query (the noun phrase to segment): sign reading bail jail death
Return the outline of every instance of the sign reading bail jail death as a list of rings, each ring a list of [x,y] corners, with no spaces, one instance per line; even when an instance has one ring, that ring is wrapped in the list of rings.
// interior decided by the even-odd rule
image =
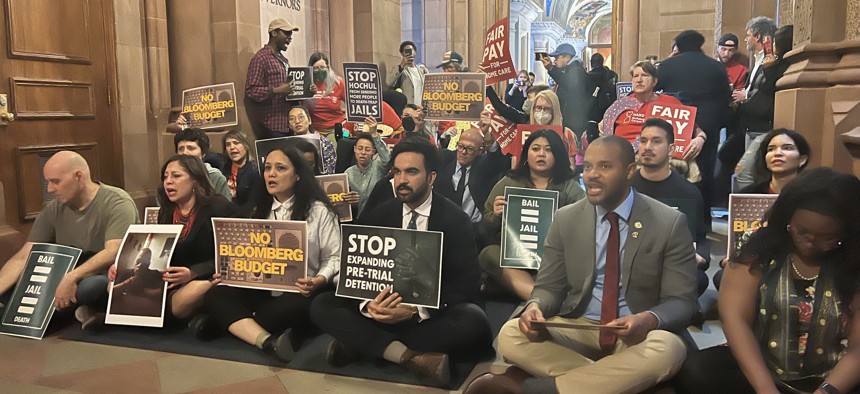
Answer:
[[[365,118],[370,117],[376,118],[377,122],[382,122],[382,89],[379,74],[378,65],[366,63],[344,63],[345,80],[346,88],[345,90],[347,114],[347,120],[353,122],[364,122]]]
[[[237,287],[277,291],[298,292],[297,279],[307,277],[307,265],[306,252],[308,247],[307,232],[307,223],[303,221],[240,219],[212,218],[215,241],[216,260],[215,265],[216,272],[221,274],[222,284]]]
[[[238,125],[238,120],[235,103],[235,85],[231,82],[222,84],[210,85],[184,90],[182,96],[182,112],[188,122],[188,126],[203,129],[210,129]]]
[[[486,83],[490,84],[518,77],[517,72],[513,64],[509,47],[509,18],[505,17],[497,22],[487,31],[482,62],[479,68],[486,73]]]
[[[748,241],[750,236],[761,227],[766,226],[766,214],[776,200],[779,195],[773,194],[730,194],[729,199],[729,210],[728,219],[729,227],[727,243],[727,256],[731,259],[738,255],[742,246]]]
[[[291,91],[287,95],[286,100],[300,100],[313,98],[316,92],[316,88],[313,82],[311,67],[289,67],[287,71],[287,78],[291,86]]]
[[[439,308],[443,236],[442,232],[410,230],[383,227],[363,226],[344,224],[342,228],[342,245],[341,249],[340,274],[336,295],[342,297],[371,300],[378,296],[387,286],[392,286],[393,292],[397,292],[405,304],[435,308]]]
[[[427,112],[425,119],[433,121],[479,121],[481,113],[484,107],[485,74],[481,73],[438,73],[425,75],[422,97],[422,104]]]
[[[351,205],[344,200],[345,195],[350,192],[349,187],[348,175],[345,173],[340,174],[320,175],[315,177],[328,197],[330,202],[334,205],[336,211],[341,222],[348,222],[353,220]]]
[[[10,335],[38,339],[42,339],[55,309],[54,300],[56,289],[63,277],[74,268],[82,252],[80,249],[60,245],[41,243],[34,243],[28,256],[23,272],[7,305],[0,326],[0,333]]]
[[[505,268],[538,269],[540,265],[544,243],[558,205],[558,191],[510,187],[506,187],[504,193],[507,203],[504,207],[502,222],[502,230],[500,266]]]

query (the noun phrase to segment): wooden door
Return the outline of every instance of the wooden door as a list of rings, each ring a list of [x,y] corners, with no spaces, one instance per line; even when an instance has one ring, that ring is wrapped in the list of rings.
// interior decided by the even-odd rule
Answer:
[[[118,120],[112,101],[116,101],[114,91],[115,72],[112,0],[0,0],[0,10],[5,26],[0,32],[0,94],[7,94],[9,111],[14,114],[15,120],[7,125],[0,125],[0,181],[5,187],[6,222],[27,234],[31,222],[52,197],[47,192],[42,173],[44,162],[56,151],[66,149],[80,152],[89,163],[93,179],[121,187],[123,170]]]

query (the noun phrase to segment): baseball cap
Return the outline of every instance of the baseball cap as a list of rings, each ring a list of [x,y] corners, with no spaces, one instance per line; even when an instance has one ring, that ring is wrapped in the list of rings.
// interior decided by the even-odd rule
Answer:
[[[297,31],[300,29],[293,25],[284,19],[282,18],[278,18],[271,21],[268,27],[268,32],[270,33],[276,29],[280,29],[286,31]]]
[[[443,54],[443,63],[439,64],[436,68],[440,68],[444,66],[449,63],[454,63],[463,64],[463,57],[458,52],[451,50],[453,51],[448,51]]]
[[[576,50],[572,45],[567,43],[563,43],[557,47],[555,51],[549,54],[549,56],[554,57],[561,56],[559,55],[566,54],[572,57],[576,57]]]
[[[720,39],[717,46],[733,47],[737,48],[739,40],[737,36],[733,34],[729,33],[723,35]]]

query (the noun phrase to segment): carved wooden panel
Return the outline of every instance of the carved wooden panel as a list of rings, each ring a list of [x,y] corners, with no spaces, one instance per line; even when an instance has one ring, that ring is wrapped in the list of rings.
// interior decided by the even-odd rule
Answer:
[[[91,64],[89,5],[87,0],[6,0],[7,47],[11,58],[26,58],[57,62]],[[33,23],[32,15],[39,15],[39,23]]]
[[[47,191],[47,183],[44,178],[43,173],[44,165],[52,155],[61,150],[68,150],[77,152],[86,160],[90,167],[92,180],[98,181],[99,177],[98,152],[96,143],[41,146],[28,146],[16,148],[17,172],[17,184],[19,203],[19,216],[22,221],[34,220],[44,206],[54,198],[52,194]]]
[[[92,83],[84,82],[38,79],[17,78],[10,78],[11,95],[14,99],[14,111],[18,119],[43,119],[47,118],[54,119],[69,119],[80,118],[89,119],[95,117],[95,98]]]

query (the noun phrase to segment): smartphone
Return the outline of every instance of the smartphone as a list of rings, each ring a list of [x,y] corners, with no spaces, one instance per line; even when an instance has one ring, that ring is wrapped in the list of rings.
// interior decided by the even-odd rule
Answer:
[[[413,56],[413,52],[412,48],[406,48],[404,51],[405,55],[408,56]]]
[[[550,56],[545,52],[536,52],[535,55],[535,61],[541,61],[542,58]]]

